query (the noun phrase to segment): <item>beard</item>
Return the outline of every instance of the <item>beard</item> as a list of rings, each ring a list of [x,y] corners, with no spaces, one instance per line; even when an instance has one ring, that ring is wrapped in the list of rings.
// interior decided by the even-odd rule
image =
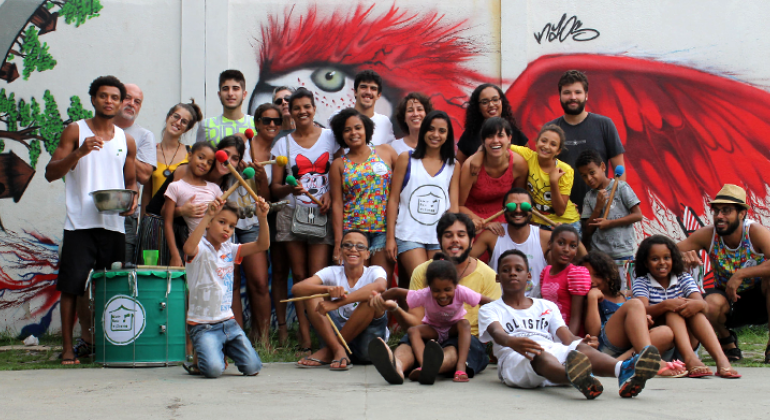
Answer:
[[[532,219],[532,213],[529,213],[526,219],[523,223],[516,223],[512,221],[513,217],[509,219],[507,213],[505,219],[508,224],[516,229],[519,229],[524,227],[530,223]]]
[[[585,100],[581,102],[577,102],[578,107],[575,109],[568,108],[571,103],[572,102],[568,103],[560,102],[564,112],[569,115],[577,115],[581,114],[584,110],[586,105],[586,100]]]
[[[716,233],[720,236],[728,236],[735,232],[740,226],[741,222],[739,218],[736,218],[733,222],[729,223],[727,227],[723,229],[717,228],[715,227]]]
[[[118,114],[120,117],[126,120],[130,121],[134,121],[136,118],[136,113],[131,114],[125,111],[125,109],[121,109]]]
[[[449,256],[449,253],[446,252],[442,250],[455,265],[459,265],[467,260],[469,256],[471,251],[471,247],[469,246],[463,253],[457,256]]]

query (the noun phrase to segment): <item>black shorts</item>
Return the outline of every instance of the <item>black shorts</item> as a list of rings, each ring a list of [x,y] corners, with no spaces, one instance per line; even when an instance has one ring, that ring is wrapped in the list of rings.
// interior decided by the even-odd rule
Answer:
[[[83,295],[88,275],[91,270],[111,269],[112,262],[124,262],[125,256],[125,234],[100,228],[70,231],[65,229],[62,244],[62,251],[56,289],[61,292],[81,296]]]
[[[740,298],[737,302],[731,303],[731,308],[727,315],[726,327],[730,329],[748,325],[763,325],[768,323],[767,300],[761,289],[761,285],[758,284],[752,288],[739,293]],[[718,294],[723,296],[727,299],[726,290],[719,288],[706,289],[704,297],[713,294]]]
[[[466,371],[470,379],[474,377],[476,373],[483,371],[487,366],[489,362],[489,359],[485,345],[481,343],[477,336],[471,335],[471,343],[466,363],[467,368]],[[457,348],[459,341],[459,337],[450,337],[441,344],[442,349],[443,348],[451,346]],[[412,346],[408,334],[404,334],[399,343]],[[452,378],[454,375],[454,371],[452,371],[446,375]]]

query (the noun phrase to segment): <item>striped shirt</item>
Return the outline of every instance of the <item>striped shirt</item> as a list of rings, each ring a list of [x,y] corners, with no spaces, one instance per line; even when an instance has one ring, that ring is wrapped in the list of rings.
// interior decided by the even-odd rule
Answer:
[[[683,273],[678,276],[672,274],[670,280],[668,288],[665,288],[649,274],[643,277],[638,277],[634,280],[633,287],[633,293],[634,297],[643,297],[648,299],[650,305],[658,304],[666,300],[678,298],[686,298],[693,293],[699,293],[700,290],[696,282],[689,273]]]

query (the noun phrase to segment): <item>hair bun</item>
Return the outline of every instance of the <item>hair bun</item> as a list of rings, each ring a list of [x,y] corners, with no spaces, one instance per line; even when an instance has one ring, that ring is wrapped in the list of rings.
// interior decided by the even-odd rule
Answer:
[[[433,261],[437,261],[448,260],[448,258],[444,253],[439,251],[435,253],[432,259]]]

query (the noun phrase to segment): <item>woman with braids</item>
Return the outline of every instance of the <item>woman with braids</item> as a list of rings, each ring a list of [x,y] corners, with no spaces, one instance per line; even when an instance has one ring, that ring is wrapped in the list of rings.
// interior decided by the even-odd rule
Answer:
[[[461,167],[466,159],[478,151],[482,143],[481,130],[483,123],[491,117],[500,117],[507,121],[512,128],[512,136],[511,145],[525,146],[528,140],[518,127],[509,102],[501,89],[493,84],[482,84],[475,89],[471,95],[466,110],[465,129],[458,142],[457,160]]]

